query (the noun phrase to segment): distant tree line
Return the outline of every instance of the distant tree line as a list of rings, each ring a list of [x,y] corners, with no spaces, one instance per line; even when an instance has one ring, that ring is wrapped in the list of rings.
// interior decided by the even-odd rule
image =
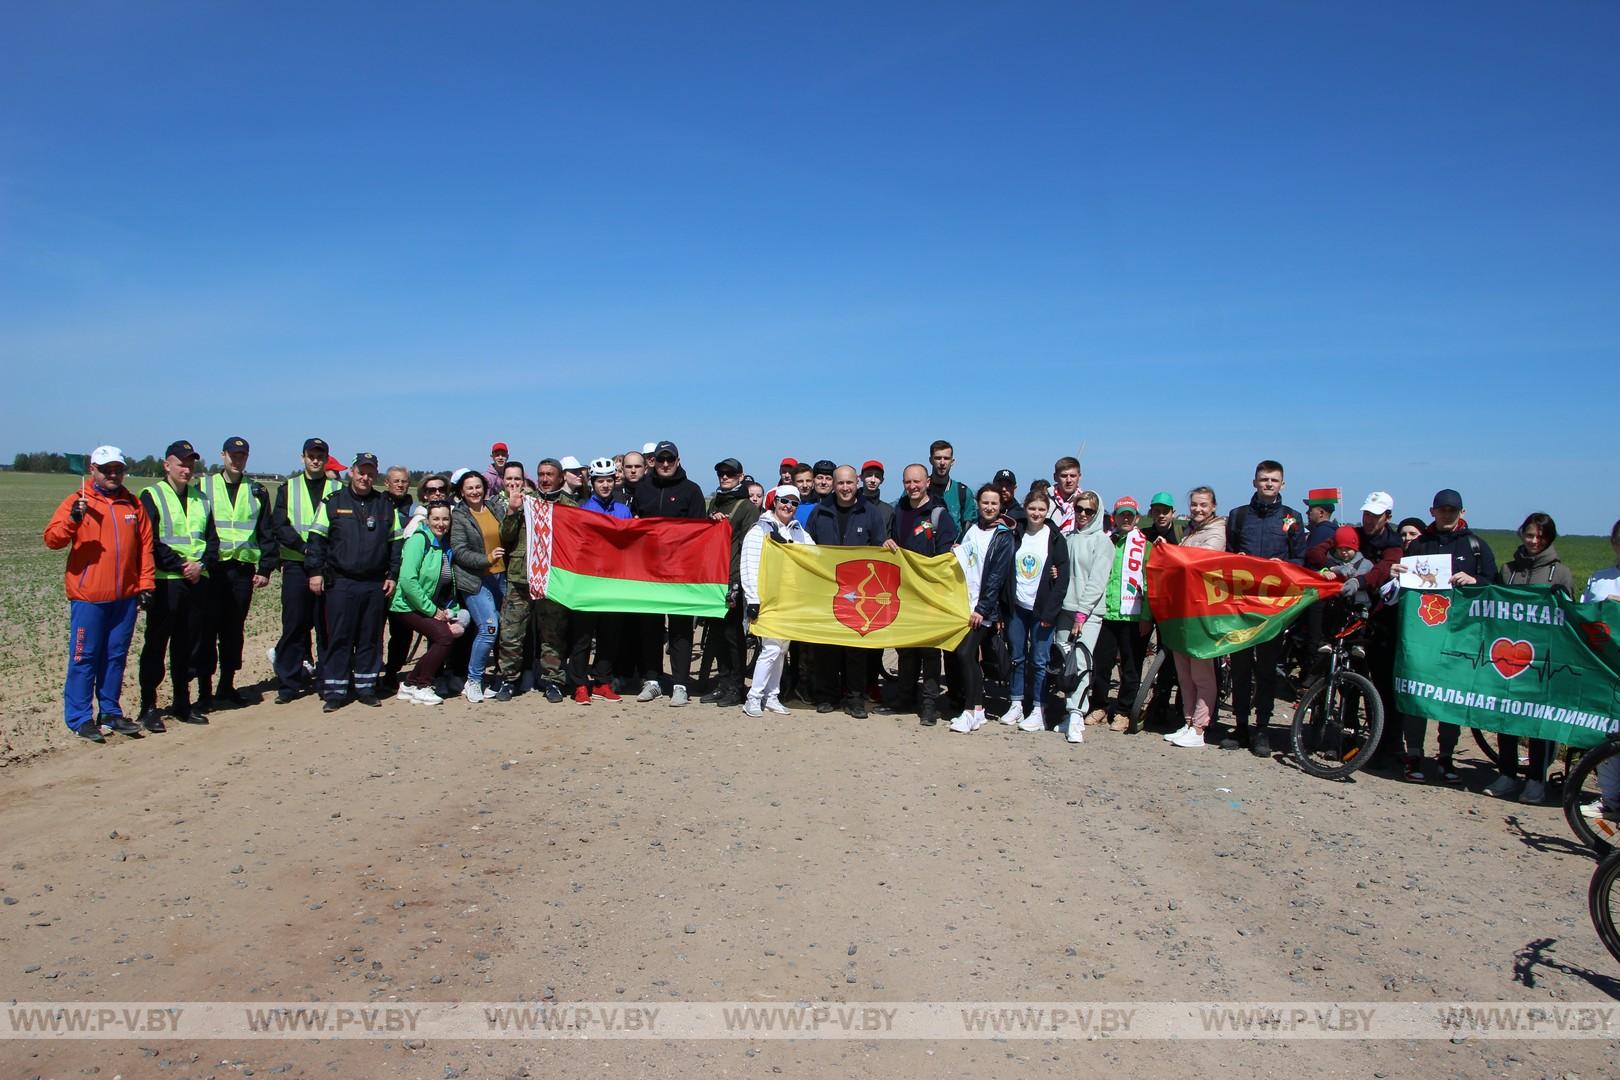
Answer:
[[[14,471],[21,472],[56,474],[72,473],[67,455],[55,452],[20,452],[15,455],[12,467]],[[126,460],[126,474],[134,476],[163,476],[161,459],[148,455],[142,458]]]

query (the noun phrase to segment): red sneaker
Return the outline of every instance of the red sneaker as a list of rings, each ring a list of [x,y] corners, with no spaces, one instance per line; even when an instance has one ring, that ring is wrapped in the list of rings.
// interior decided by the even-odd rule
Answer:
[[[576,703],[587,705],[591,703],[591,693],[587,687],[581,685],[575,689],[573,697]]]
[[[621,696],[614,691],[610,683],[603,683],[595,686],[590,690],[591,696],[609,701],[617,701],[621,700]]]

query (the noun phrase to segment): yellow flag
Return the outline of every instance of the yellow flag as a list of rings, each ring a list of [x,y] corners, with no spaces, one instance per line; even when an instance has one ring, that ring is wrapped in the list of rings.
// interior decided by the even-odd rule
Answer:
[[[880,648],[954,648],[967,633],[970,612],[964,575],[956,555],[922,556],[903,549],[891,552],[875,547],[814,546],[766,542],[763,548],[759,582],[760,613],[751,630],[758,636],[819,644]]]

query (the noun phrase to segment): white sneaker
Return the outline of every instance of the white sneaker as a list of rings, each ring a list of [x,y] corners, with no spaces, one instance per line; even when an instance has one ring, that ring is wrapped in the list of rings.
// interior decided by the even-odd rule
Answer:
[[[469,678],[465,683],[463,689],[463,696],[470,703],[479,703],[485,700],[485,693],[481,679],[475,679]]]
[[[1194,729],[1190,726],[1177,733],[1176,737],[1170,740],[1171,744],[1178,747],[1191,748],[1201,748],[1207,746],[1202,732]]]
[[[687,705],[689,700],[688,693],[686,687],[681,685],[677,685],[672,688],[669,704],[670,707],[683,707]]]
[[[417,701],[415,689],[407,684],[401,683],[398,691],[395,696],[395,699],[414,704]]]
[[[1021,702],[1013,702],[1008,709],[1000,718],[1001,723],[1010,726],[1018,725],[1024,718]]]
[[[1173,743],[1191,729],[1189,724],[1184,724],[1175,731],[1164,735],[1163,738],[1166,742]]]
[[[982,727],[987,721],[987,715],[983,706],[979,706],[974,709],[972,719],[972,730],[977,730]]]
[[[1077,711],[1071,711],[1067,714],[1069,718],[1065,737],[1067,742],[1071,744],[1082,744],[1085,726],[1083,714]]]
[[[765,700],[764,705],[765,710],[776,714],[785,715],[791,714],[791,710],[780,702],[779,697],[772,695]]]
[[[949,730],[956,733],[970,733],[975,729],[973,712],[965,711],[951,722]]]
[[[266,648],[266,654],[273,672],[275,668],[276,651],[274,646],[270,646]]]
[[[662,692],[657,680],[646,680],[641,690],[636,699],[639,702],[651,702],[661,695]]]
[[[500,692],[500,686],[499,681],[485,685],[483,690],[482,701],[492,701],[497,699]]]
[[[443,704],[444,699],[436,693],[434,689],[430,687],[414,688],[414,699],[416,703],[426,705],[439,705]]]
[[[763,715],[763,709],[760,702],[754,698],[750,697],[745,702],[742,707],[744,714],[753,717],[759,717]]]
[[[1019,725],[1019,730],[1026,733],[1041,732],[1045,730],[1045,724],[1042,706],[1036,705],[1028,715]]]

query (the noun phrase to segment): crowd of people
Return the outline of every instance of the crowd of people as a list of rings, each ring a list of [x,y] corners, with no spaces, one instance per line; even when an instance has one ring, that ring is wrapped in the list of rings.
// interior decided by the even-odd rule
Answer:
[[[1302,514],[1285,501],[1286,473],[1277,460],[1257,463],[1252,494],[1226,515],[1209,485],[1187,491],[1184,518],[1172,492],[1105,501],[1083,483],[1080,460],[1065,455],[1021,496],[1011,469],[974,490],[953,476],[954,448],[944,439],[901,470],[899,495],[884,496],[885,465],[782,459],[773,483],[754,479],[734,457],[714,464],[715,486],[705,495],[670,440],[584,463],[572,456],[541,459],[532,471],[497,441],[486,466],[421,477],[362,452],[341,463],[320,437],[303,443],[301,468],[274,492],[248,476],[249,442],[229,437],[212,472],[184,439],[166,448],[163,478],[136,496],[125,485],[125,455],[106,445],[90,454],[87,481],[63,501],[44,532],[47,546],[66,549],[71,631],[63,717],[87,741],[164,732],[166,720],[205,725],[212,711],[243,706],[244,623],[255,594],[281,573],[281,633],[270,653],[277,705],[318,694],[326,712],[397,701],[435,707],[454,694],[475,705],[535,692],[552,703],[621,699],[686,706],[692,697],[756,717],[800,702],[822,713],[909,715],[964,735],[986,724],[993,703],[1003,724],[1082,743],[1088,724],[1134,735],[1154,719],[1132,710],[1154,633],[1144,571],[1155,545],[1177,544],[1291,562],[1339,582],[1342,601],[1371,608],[1370,669],[1391,712],[1396,626],[1382,590],[1403,555],[1450,555],[1453,584],[1527,584],[1576,594],[1577,584],[1557,555],[1555,521],[1539,511],[1524,518],[1515,555],[1502,565],[1469,526],[1459,491],[1437,491],[1426,517],[1395,518],[1394,499],[1376,490],[1359,503],[1359,519],[1340,525],[1340,490],[1310,489]],[[881,547],[960,559],[971,609],[969,631],[955,650],[901,649],[892,675],[875,650],[752,638],[766,542]],[[726,616],[703,620],[700,678],[694,678],[696,627],[692,616],[576,612],[529,592],[524,498],[546,500],[616,517],[726,520],[732,537]],[[1230,656],[1230,717],[1220,719],[1217,662],[1174,653],[1157,678],[1179,689],[1181,727],[1163,736],[1171,745],[1271,752],[1270,718],[1293,655],[1309,667],[1331,602],[1291,632]],[[1396,759],[1405,778],[1456,783],[1457,727],[1438,723],[1433,773],[1425,768],[1429,723],[1409,715],[1390,725],[1378,758]],[[1503,738],[1503,773],[1487,790],[1503,798],[1542,801],[1550,748],[1533,740],[1523,765],[1514,740]],[[1083,643],[1092,661],[1066,696],[1047,686],[1052,643]],[[126,717],[119,700],[137,612],[146,611],[136,719]],[[1593,574],[1579,598],[1620,601],[1620,565]],[[1620,521],[1609,536],[1620,564]]]

